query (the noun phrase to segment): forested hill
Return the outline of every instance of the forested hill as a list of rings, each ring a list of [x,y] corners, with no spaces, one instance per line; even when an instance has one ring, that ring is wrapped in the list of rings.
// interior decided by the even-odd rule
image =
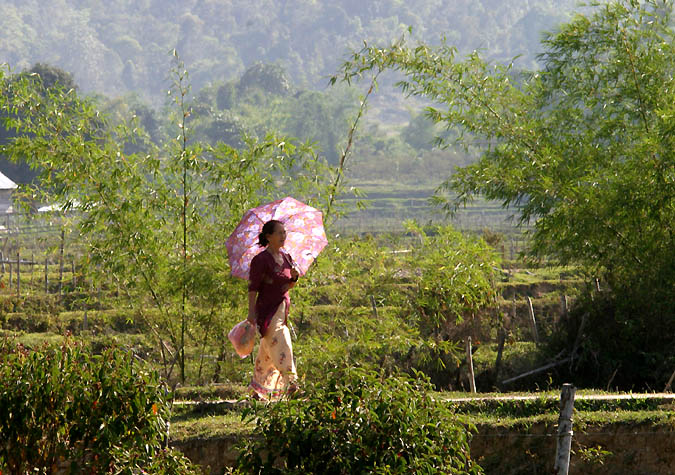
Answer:
[[[37,62],[52,64],[72,73],[76,82],[84,92],[94,91],[112,96],[135,90],[154,102],[160,100],[170,65],[169,51],[176,47],[191,72],[193,87],[197,90],[209,82],[232,79],[256,62],[278,63],[286,69],[295,83],[311,88],[325,85],[327,76],[334,72],[349,50],[360,46],[363,40],[388,42],[412,26],[414,36],[435,44],[443,35],[463,53],[480,47],[492,58],[500,61],[520,54],[523,67],[531,67],[538,50],[541,30],[552,28],[574,8],[576,0],[211,0],[0,0],[0,63],[6,62],[16,70],[26,69]]]

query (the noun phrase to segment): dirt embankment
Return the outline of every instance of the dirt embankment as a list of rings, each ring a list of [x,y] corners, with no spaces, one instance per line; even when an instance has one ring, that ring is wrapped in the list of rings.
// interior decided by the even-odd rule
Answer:
[[[675,426],[664,423],[658,424],[644,423],[640,424],[611,423],[595,426],[587,425],[581,429],[574,429],[570,474],[598,475],[602,474],[623,475],[671,475],[675,473]],[[555,424],[538,423],[519,429],[480,425],[471,442],[471,453],[488,475],[551,474],[556,451]],[[180,450],[193,461],[208,469],[207,474],[222,474],[226,467],[233,466],[237,455],[234,448],[237,442],[234,436],[208,439],[198,439],[176,442],[171,445]]]
[[[640,424],[610,423],[605,425],[589,426],[574,431],[569,473],[591,475],[609,474],[616,475],[671,475],[675,473],[675,427],[671,425],[644,423]],[[512,475],[521,474],[547,474],[552,473],[556,450],[556,425],[540,423],[521,429],[508,429],[491,426],[480,426],[471,443],[471,454],[485,470],[486,474]]]

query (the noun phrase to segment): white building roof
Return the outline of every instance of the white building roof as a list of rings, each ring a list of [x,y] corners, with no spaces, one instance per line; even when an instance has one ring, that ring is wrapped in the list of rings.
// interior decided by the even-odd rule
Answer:
[[[0,173],[0,190],[16,189],[17,188],[17,184],[15,183],[1,172]]]

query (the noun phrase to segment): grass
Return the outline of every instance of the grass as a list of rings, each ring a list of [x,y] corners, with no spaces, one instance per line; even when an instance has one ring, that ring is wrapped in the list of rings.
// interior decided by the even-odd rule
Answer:
[[[252,422],[242,422],[240,414],[236,413],[229,413],[229,414],[209,416],[193,419],[181,420],[174,422],[172,420],[170,435],[171,441],[180,441],[192,439],[205,439],[231,436],[244,437],[252,434],[256,424]]]
[[[659,410],[643,411],[574,411],[574,430],[580,432],[591,432],[593,428],[599,428],[604,426],[617,424],[630,426],[639,425],[663,425],[675,434],[675,411],[663,411]],[[559,414],[551,413],[520,417],[504,416],[489,414],[462,414],[457,417],[463,423],[479,426],[483,425],[495,428],[500,428],[517,431],[526,430],[536,424],[543,424],[557,426]]]
[[[219,384],[211,384],[204,386],[188,386],[175,388],[174,394],[175,400],[207,401],[211,400],[234,399],[238,399],[248,394],[247,386],[239,383],[228,382]]]

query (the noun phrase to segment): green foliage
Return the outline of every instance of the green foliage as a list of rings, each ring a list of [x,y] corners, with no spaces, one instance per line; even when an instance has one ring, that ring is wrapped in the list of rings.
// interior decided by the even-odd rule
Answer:
[[[66,340],[61,347],[43,347],[32,350],[5,339],[0,344],[0,469],[13,473],[96,472],[132,474],[144,470],[150,473],[197,473],[189,461],[179,454],[164,448],[170,414],[164,385],[160,383],[157,373],[150,371],[130,353],[126,354],[118,349],[106,350],[102,355],[92,355],[71,340]]]
[[[291,92],[291,86],[284,68],[278,65],[272,65],[259,63],[247,69],[238,82],[238,92],[241,94],[247,94],[250,89],[259,89],[267,93],[284,96]]]
[[[523,418],[546,414],[557,415],[560,411],[560,395],[548,393],[532,399],[517,398],[511,399],[499,398],[489,398],[447,402],[456,414],[474,414],[497,418]],[[608,399],[577,398],[574,403],[574,411],[579,412],[624,412],[648,412],[658,410],[664,403],[664,399],[639,397],[633,398],[615,399],[607,398]]]
[[[431,149],[433,146],[439,133],[438,128],[435,123],[423,114],[419,114],[415,115],[412,115],[408,124],[403,130],[401,134],[402,139],[415,149],[420,150]]]
[[[445,125],[461,127],[473,141],[477,136],[487,144],[479,162],[460,170],[448,179],[443,188],[457,192],[457,200],[446,205],[455,209],[479,194],[514,209],[523,223],[534,223],[532,252],[541,258],[549,256],[564,264],[578,263],[607,281],[614,303],[616,324],[634,330],[630,337],[638,347],[649,347],[663,355],[671,355],[675,305],[675,220],[674,93],[672,71],[675,37],[672,27],[673,2],[657,0],[642,2],[623,0],[595,7],[588,16],[579,15],[544,38],[543,71],[530,74],[516,73],[511,65],[492,65],[475,53],[460,61],[456,49],[445,43],[435,49],[424,44],[409,48],[402,39],[386,49],[367,45],[344,65],[343,78],[348,81],[366,72],[393,69],[403,73],[402,90],[441,105],[427,109],[434,120]],[[607,340],[599,332],[587,348],[594,351]],[[651,384],[667,379],[666,369]],[[623,358],[633,359],[634,353],[625,352]],[[595,325],[591,331],[602,331],[602,325]]]
[[[24,78],[9,81],[0,75],[0,109],[8,114],[7,125],[17,130],[19,135],[1,150],[16,161],[24,160],[39,172],[39,185],[26,189],[32,201],[57,203],[63,212],[76,211],[68,225],[79,233],[82,245],[90,252],[85,265],[101,279],[111,277],[119,283],[141,314],[150,301],[158,311],[159,317],[150,324],[162,354],[168,377],[175,361],[179,363],[181,380],[185,378],[185,336],[193,324],[205,332],[204,338],[216,336],[209,333],[218,312],[229,303],[237,285],[228,278],[225,240],[246,209],[290,194],[318,207],[327,199],[323,177],[329,174],[309,146],[269,134],[262,139],[246,138],[240,149],[219,142],[213,145],[191,142],[188,119],[192,113],[187,97],[189,90],[187,73],[178,60],[174,69],[176,105],[171,120],[179,135],[160,148],[150,144],[140,153],[127,153],[127,144],[144,139],[141,130],[121,120],[117,126],[110,125],[92,101],[79,98],[73,90],[53,89],[45,90]],[[165,339],[172,345],[166,351]]]
[[[611,451],[604,450],[601,445],[588,447],[580,444],[575,450],[575,454],[577,454],[584,462],[595,465],[604,465],[606,460],[614,455]]]
[[[320,92],[302,89],[295,91],[282,67],[276,65],[257,64],[249,68],[238,80],[215,84],[213,97],[208,93],[211,88],[203,88],[195,99],[196,109],[200,109],[198,115],[189,121],[197,136],[212,144],[220,141],[239,147],[243,133],[262,138],[268,130],[276,130],[302,140],[316,143],[329,163],[336,164],[339,158],[339,148],[347,134],[348,127],[357,108],[358,100],[354,91],[348,88],[334,88],[327,92]]]
[[[246,473],[294,473],[327,474],[375,473],[385,474],[406,473],[480,473],[480,467],[470,459],[467,429],[458,423],[448,409],[432,400],[428,380],[403,377],[382,377],[376,373],[358,368],[340,369],[327,367],[324,381],[307,387],[306,398],[279,402],[274,405],[257,405],[244,413],[244,417],[256,421],[256,432],[262,437],[244,442],[238,461],[238,469]]]
[[[454,381],[462,353],[461,349],[466,334],[482,339],[496,323],[482,313],[493,301],[495,293],[492,265],[496,262],[494,254],[482,241],[466,237],[446,226],[425,230],[411,225],[418,234],[397,239],[393,237],[335,238],[318,259],[311,273],[294,289],[291,317],[298,334],[294,349],[301,371],[309,380],[318,381],[323,378],[322,368],[325,363],[339,361],[348,366],[358,364],[387,373],[424,371],[438,388],[446,388]]]
[[[579,307],[572,312],[569,328],[560,328],[558,337],[565,341],[554,338],[550,344],[552,352],[570,346],[580,332],[585,337],[577,358],[570,370],[578,384],[586,386],[611,384],[611,388],[617,388],[634,390],[642,387],[661,389],[665,386],[675,364],[675,354],[672,349],[672,336],[675,331],[675,320],[668,311],[654,315],[649,314],[660,307],[661,302],[653,302],[648,308],[634,306],[631,314],[625,315],[626,305],[617,303],[616,298],[610,294],[596,293],[592,298],[588,295],[582,295]]]
[[[408,223],[408,229],[419,237],[421,243],[412,257],[421,276],[418,282],[418,290],[415,296],[414,305],[421,326],[429,333],[438,333],[441,329],[447,335],[456,324],[462,322],[465,317],[474,314],[494,301],[495,297],[494,268],[498,263],[497,253],[481,239],[470,239],[448,226],[437,226],[426,230],[412,223]]]
[[[41,90],[45,90],[57,88],[68,90],[73,90],[78,89],[71,74],[59,68],[43,63],[36,63],[33,67],[17,75],[9,80],[17,81],[21,79],[36,83],[37,88]],[[34,180],[37,174],[28,164],[22,161],[18,162],[12,162],[5,155],[0,155],[0,167],[3,173],[17,183],[28,183]],[[9,119],[17,113],[17,111],[0,111],[0,145],[7,144],[16,137],[17,131],[12,128],[5,125],[5,121]]]
[[[31,76],[38,80],[44,88],[48,89],[56,87],[60,87],[66,90],[74,89],[78,88],[73,78],[72,74],[62,69],[46,63],[36,63],[29,69],[22,74],[26,76]]]

